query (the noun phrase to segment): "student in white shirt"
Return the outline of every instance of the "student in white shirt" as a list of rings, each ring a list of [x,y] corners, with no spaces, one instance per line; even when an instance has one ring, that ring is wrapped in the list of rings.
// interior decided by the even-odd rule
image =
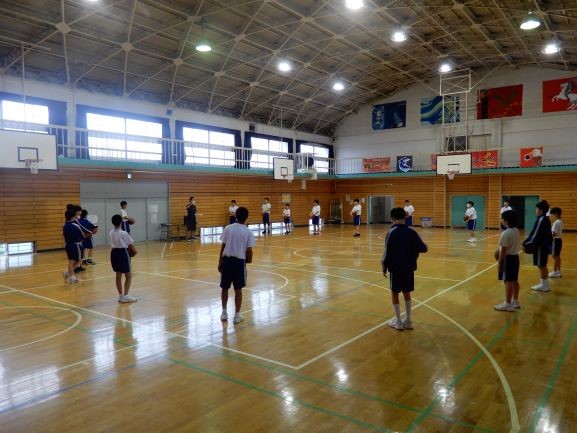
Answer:
[[[360,237],[361,211],[362,213],[362,211],[359,199],[355,199],[353,207],[350,213],[353,217],[353,223],[355,227],[355,231],[353,235],[353,237]]]
[[[310,214],[310,216],[312,219],[313,231],[313,235],[319,235],[320,233],[320,217],[321,209],[318,198],[317,200],[314,200],[314,204]]]
[[[520,291],[518,279],[520,264],[518,252],[520,248],[520,235],[516,225],[516,215],[514,211],[510,210],[501,213],[501,224],[505,226],[505,230],[501,233],[499,245],[498,264],[498,272],[499,280],[504,280],[505,292],[505,301],[494,306],[495,310],[499,311],[512,312],[521,307],[519,300],[519,291]]]
[[[263,234],[271,234],[271,226],[270,217],[271,207],[272,207],[269,201],[268,197],[265,197],[263,203],[261,207],[262,211],[262,218],[264,229],[262,233]]]
[[[464,217],[464,220],[467,224],[467,229],[469,232],[469,238],[467,242],[473,243],[477,240],[474,233],[476,228],[477,213],[474,207],[474,202],[468,201],[466,205],[467,207]]]
[[[121,229],[127,232],[128,233],[130,233],[130,225],[134,224],[135,220],[133,218],[129,217],[126,208],[127,210],[127,202],[125,201],[121,201],[120,204],[121,209],[120,210],[120,214],[122,218],[122,222]]]
[[[291,212],[290,205],[291,204],[287,203],[285,204],[285,208],[283,211],[283,221],[285,228],[285,235],[286,235],[290,234],[292,229],[291,226],[292,225],[291,218]]]
[[[113,270],[116,274],[116,285],[119,297],[117,302],[124,303],[129,303],[136,302],[138,299],[128,295],[130,289],[132,277],[131,268],[131,257],[136,255],[136,250],[133,245],[133,241],[129,233],[120,228],[124,218],[120,215],[114,215],[111,220],[115,228],[109,232],[111,250],[110,257],[111,263]],[[122,275],[126,276],[125,277],[124,289],[122,285]]]
[[[512,210],[513,210],[510,205],[508,200],[504,200],[503,203],[503,205],[500,210],[500,217],[505,211]],[[506,230],[506,228],[502,223],[500,224],[501,230]]]
[[[563,222],[561,218],[562,209],[558,207],[552,207],[550,211],[551,220],[553,221],[551,229],[553,238],[551,252],[554,262],[554,270],[549,273],[549,277],[554,278],[558,278],[563,277],[560,270],[561,266],[561,260],[560,255],[562,248],[562,242]]]
[[[413,226],[413,215],[415,210],[413,206],[411,205],[409,200],[405,200],[405,204],[404,208],[406,215],[405,222],[406,226],[410,227]]]
[[[231,200],[231,205],[228,210],[229,210],[229,224],[232,224],[236,223],[236,212],[238,208],[236,201],[237,200]]]

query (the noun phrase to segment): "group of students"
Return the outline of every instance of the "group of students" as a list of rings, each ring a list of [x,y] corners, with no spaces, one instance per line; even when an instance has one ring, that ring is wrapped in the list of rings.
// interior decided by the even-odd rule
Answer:
[[[65,213],[65,223],[63,227],[63,233],[68,263],[67,269],[63,273],[64,280],[71,284],[79,282],[75,274],[84,271],[82,264],[92,265],[96,263],[92,260],[93,240],[92,236],[98,231],[98,226],[94,224],[87,218],[88,212],[77,205],[69,204]],[[129,295],[132,277],[131,268],[131,259],[137,252],[133,244],[133,240],[129,234],[130,225],[134,223],[134,219],[130,218],[127,213],[127,202],[123,200],[120,204],[120,214],[115,214],[111,219],[114,229],[109,232],[111,250],[110,259],[113,270],[116,274],[116,286],[118,293],[118,303],[136,303],[137,299]],[[125,277],[124,286],[121,280]]]

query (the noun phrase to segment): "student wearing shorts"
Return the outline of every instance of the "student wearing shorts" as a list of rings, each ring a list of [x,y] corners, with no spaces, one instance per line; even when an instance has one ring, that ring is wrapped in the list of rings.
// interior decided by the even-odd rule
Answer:
[[[516,213],[510,209],[501,213],[501,224],[506,229],[501,233],[499,245],[500,244],[498,261],[499,279],[504,281],[505,291],[505,300],[504,302],[494,306],[495,310],[500,311],[511,312],[521,308],[519,301],[519,284],[518,279],[520,264],[518,252],[520,243],[520,235],[516,225]]]
[[[82,246],[84,239],[84,233],[77,221],[75,210],[67,210],[64,215],[66,221],[63,227],[63,236],[65,240],[65,249],[68,261],[67,269],[62,273],[65,281],[69,283],[75,283],[79,281],[74,274],[76,269],[79,267],[82,259]]]
[[[118,302],[123,303],[130,303],[137,302],[137,298],[129,296],[132,278],[131,265],[131,257],[136,255],[136,249],[134,248],[133,241],[129,233],[121,229],[123,218],[121,215],[114,215],[111,219],[114,229],[110,231],[109,235],[111,248],[110,259],[112,268],[116,275],[116,286],[118,294]],[[122,280],[123,275],[126,278],[123,287]]]
[[[550,291],[547,266],[548,256],[551,252],[552,240],[551,224],[547,213],[549,210],[549,204],[545,199],[536,204],[536,214],[537,218],[529,235],[524,241],[523,245],[525,252],[533,255],[533,264],[538,267],[540,275],[540,283],[531,287],[532,290],[546,292]]]
[[[548,274],[550,278],[562,278],[561,269],[561,258],[560,256],[562,248],[562,242],[563,222],[561,218],[562,209],[558,207],[554,207],[550,209],[550,215],[552,222],[552,243],[553,241],[551,252],[554,262],[554,267],[553,271]]]

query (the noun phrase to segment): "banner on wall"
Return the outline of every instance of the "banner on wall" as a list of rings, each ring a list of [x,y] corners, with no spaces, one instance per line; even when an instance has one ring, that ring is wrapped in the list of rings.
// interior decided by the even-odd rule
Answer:
[[[542,165],[543,151],[543,147],[531,147],[527,148],[520,148],[520,167],[538,167]]]
[[[570,77],[568,78],[545,81],[543,83],[543,112],[554,112],[570,110],[577,110],[577,77]]]
[[[390,157],[380,158],[363,159],[363,171],[367,173],[386,172],[390,171]]]
[[[372,129],[375,130],[391,129],[396,128],[401,128],[406,126],[406,101],[397,102],[375,105],[373,106],[372,117]]]
[[[472,152],[472,168],[474,169],[495,168],[499,166],[498,154],[498,150],[491,150],[489,151],[478,151]]]
[[[411,156],[397,156],[397,172],[402,172],[404,173],[411,172],[413,168],[413,157]]]
[[[478,92],[477,113],[477,119],[489,119],[516,116],[522,116],[523,90],[523,84],[495,88],[483,89]]]
[[[446,95],[443,103],[443,96],[425,97],[421,98],[421,125],[437,125],[443,123],[443,109],[444,111],[444,123],[454,123],[460,121],[460,98],[456,95]]]

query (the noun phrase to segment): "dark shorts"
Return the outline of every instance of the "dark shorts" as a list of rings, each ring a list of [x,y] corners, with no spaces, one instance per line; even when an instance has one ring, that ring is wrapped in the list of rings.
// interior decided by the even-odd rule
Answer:
[[[93,240],[92,236],[89,237],[84,239],[83,244],[83,248],[86,249],[93,249],[94,243],[93,245]]]
[[[128,250],[124,248],[113,248],[111,250],[110,257],[112,268],[114,272],[125,273],[131,272],[131,260],[128,253]]]
[[[196,216],[188,216],[187,221],[187,230],[190,231],[196,231],[197,225]]]
[[[353,224],[356,226],[360,226],[361,222],[361,216],[359,215],[355,215],[353,218]]]
[[[227,257],[223,256],[221,270],[221,280],[220,287],[224,290],[230,289],[232,283],[234,290],[239,290],[246,286],[246,267],[245,260],[234,257]]]
[[[467,229],[471,231],[474,231],[476,227],[476,219],[471,219],[467,221]]]
[[[268,213],[263,213],[262,218],[263,224],[270,224],[270,214]]]
[[[390,287],[391,291],[395,293],[406,292],[410,292],[414,291],[414,271],[409,271],[407,272],[401,272],[395,273],[391,272],[389,276],[390,280]]]
[[[236,217],[234,216],[229,216],[229,224],[233,224],[237,222]]]
[[[554,237],[551,251],[551,255],[555,257],[560,255],[562,248],[562,238],[555,238]]]
[[[499,280],[502,280],[506,282],[511,282],[518,281],[518,279],[520,264],[519,255],[506,255],[503,265],[502,271],[499,271]]]
[[[540,267],[546,267],[547,265],[548,258],[549,252],[550,254],[549,248],[539,247],[538,247],[533,254],[533,265]]]
[[[121,228],[122,230],[128,232],[126,233],[130,233],[130,223],[129,225],[128,221],[122,221],[121,226]]]
[[[290,224],[291,222],[290,217],[285,217],[283,220],[285,224]]]
[[[405,219],[405,224],[410,227],[411,226],[413,226],[413,216],[407,216]]]
[[[315,225],[319,225],[320,221],[320,217],[318,216],[313,216],[312,219],[312,224]]]
[[[83,249],[82,242],[78,242],[80,243],[67,243],[65,247],[65,248],[67,255],[68,260],[80,261],[82,258]]]

